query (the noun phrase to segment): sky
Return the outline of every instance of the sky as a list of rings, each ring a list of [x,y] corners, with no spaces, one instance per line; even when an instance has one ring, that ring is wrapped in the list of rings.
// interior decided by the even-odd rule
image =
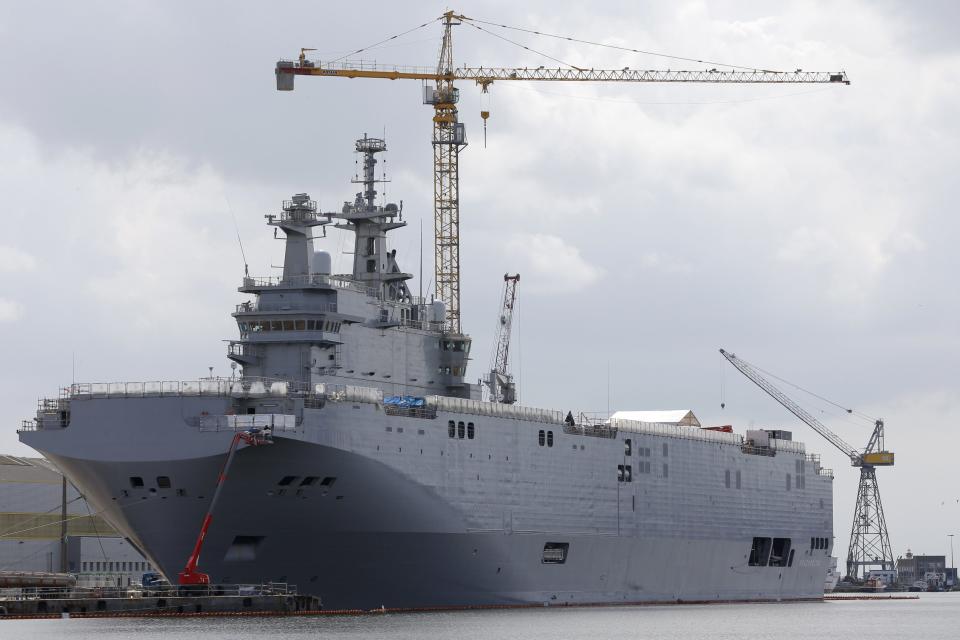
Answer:
[[[704,424],[789,429],[835,471],[835,553],[844,561],[858,475],[847,459],[739,374],[717,352],[722,347],[791,382],[870,417],[883,417],[897,465],[878,472],[894,553],[950,554],[948,533],[960,533],[960,494],[949,450],[960,450],[960,262],[956,250],[960,150],[960,11],[956,3],[836,2],[492,2],[452,7],[473,18],[620,47],[763,69],[847,71],[852,85],[761,85],[494,83],[488,97],[462,82],[460,112],[470,142],[460,159],[462,306],[464,329],[475,337],[470,376],[478,378],[489,365],[504,272],[521,273],[512,360],[523,404],[569,410],[692,408]],[[436,62],[441,27],[435,22],[352,57],[350,53],[433,20],[448,7],[433,3],[205,2],[5,2],[0,2],[0,190],[0,342],[7,363],[0,387],[0,452],[31,456],[15,435],[21,420],[32,417],[38,400],[75,381],[184,380],[230,372],[224,341],[237,335],[231,312],[244,266],[238,234],[252,275],[275,275],[283,249],[262,222],[294,193],[307,191],[328,211],[353,198],[354,140],[364,134],[387,137],[387,201],[403,201],[407,226],[392,239],[402,267],[418,272],[421,220],[425,246],[424,290],[432,287],[431,111],[422,104],[419,82],[298,77],[293,93],[275,91],[273,64],[310,46],[317,60],[342,58],[427,66]],[[587,68],[699,69],[713,66],[489,27],[499,38],[463,24],[454,31],[457,64],[534,67],[563,61]],[[787,385],[783,389],[851,444],[864,446],[873,426]],[[332,230],[325,245],[342,271],[348,266],[347,239]],[[491,111],[484,146],[480,108]]]

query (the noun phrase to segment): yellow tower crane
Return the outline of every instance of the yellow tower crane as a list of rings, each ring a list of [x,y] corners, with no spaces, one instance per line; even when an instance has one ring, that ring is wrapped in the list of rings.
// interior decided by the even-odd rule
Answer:
[[[433,106],[435,266],[436,297],[445,303],[447,314],[447,331],[453,339],[461,338],[459,232],[459,184],[458,161],[459,151],[467,144],[464,124],[458,121],[456,81],[474,81],[485,94],[492,83],[503,81],[593,82],[677,82],[719,84],[724,83],[827,83],[850,84],[845,72],[773,71],[740,67],[727,71],[714,68],[694,71],[612,69],[588,69],[570,65],[553,68],[454,67],[452,27],[465,23],[490,34],[482,25],[504,26],[471,18],[449,10],[441,16],[406,33],[440,21],[444,30],[436,68],[381,65],[346,61],[314,62],[307,59],[303,48],[297,60],[280,60],[276,65],[277,90],[292,91],[296,75],[348,78],[408,79],[435,83],[424,87],[424,103]],[[485,109],[480,113],[485,123],[490,111]],[[550,35],[521,29],[537,35]],[[387,42],[405,33],[382,41]]]

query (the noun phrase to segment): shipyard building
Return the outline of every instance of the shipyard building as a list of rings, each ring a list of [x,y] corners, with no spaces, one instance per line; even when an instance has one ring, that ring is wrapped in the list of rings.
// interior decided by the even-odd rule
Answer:
[[[908,550],[905,557],[898,557],[897,562],[897,576],[900,584],[908,587],[920,582],[927,583],[933,582],[943,586],[952,586],[957,584],[956,568],[947,567],[946,555],[916,555]]]
[[[118,535],[68,481],[64,500],[63,476],[45,459],[0,455],[0,571],[68,572],[77,575],[79,584],[84,586],[127,585],[140,582],[143,573],[152,569],[150,563],[127,541]],[[62,515],[65,501],[66,507],[66,523]]]

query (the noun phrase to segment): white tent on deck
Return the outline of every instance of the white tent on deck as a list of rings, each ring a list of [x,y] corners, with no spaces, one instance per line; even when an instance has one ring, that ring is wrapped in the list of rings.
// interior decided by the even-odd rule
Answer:
[[[610,418],[648,423],[679,425],[698,427],[702,425],[691,410],[661,410],[659,411],[617,411]]]

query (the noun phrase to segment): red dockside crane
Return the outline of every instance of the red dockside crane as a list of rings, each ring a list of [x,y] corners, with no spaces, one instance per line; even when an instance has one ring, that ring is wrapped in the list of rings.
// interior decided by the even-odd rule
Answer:
[[[188,559],[185,568],[178,576],[178,583],[185,586],[210,585],[210,576],[197,570],[198,563],[204,540],[213,518],[213,513],[226,480],[228,471],[233,461],[238,446],[242,442],[250,446],[258,446],[272,443],[271,435],[269,430],[262,430],[251,429],[237,432],[232,439],[227,453],[227,457],[219,473],[215,490],[205,516],[193,550]]]

